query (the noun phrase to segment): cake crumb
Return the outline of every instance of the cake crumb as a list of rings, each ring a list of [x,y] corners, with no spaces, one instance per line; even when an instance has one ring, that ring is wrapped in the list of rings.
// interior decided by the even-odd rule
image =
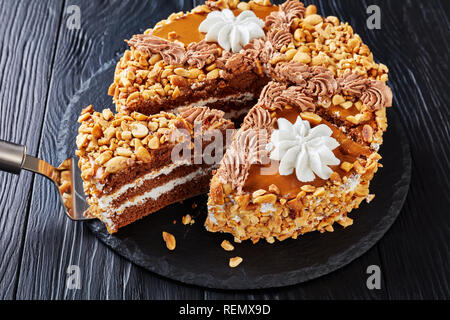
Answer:
[[[175,220],[173,220],[173,224],[176,224],[178,222]]]
[[[192,209],[195,209],[197,207],[197,203],[193,203],[192,205]]]
[[[183,215],[182,221],[183,225],[185,225],[190,224],[192,219],[190,215],[188,214],[184,216]]]
[[[366,202],[369,203],[375,198],[375,194],[369,194],[366,198]]]
[[[232,251],[234,250],[234,246],[227,240],[223,240],[221,244],[221,246],[224,250],[228,251]]]
[[[243,260],[244,259],[238,256],[237,257],[231,258],[230,258],[229,262],[229,266],[232,268],[237,267]]]
[[[163,231],[162,234],[164,240],[168,249],[170,250],[174,250],[176,246],[176,242],[175,237],[171,234],[167,232]]]

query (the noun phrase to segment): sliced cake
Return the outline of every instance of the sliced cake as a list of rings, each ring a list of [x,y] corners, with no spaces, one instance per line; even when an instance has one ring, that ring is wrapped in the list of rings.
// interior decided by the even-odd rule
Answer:
[[[90,106],[83,110],[79,119],[80,125],[76,143],[78,148],[77,152],[89,208],[86,214],[99,219],[104,222],[109,232],[114,233],[120,228],[170,204],[198,194],[207,192],[214,162],[203,158],[207,150],[210,157],[221,157],[223,143],[215,143],[213,150],[208,150],[209,145],[214,141],[213,137],[226,136],[226,131],[233,128],[232,122],[223,118],[223,112],[202,107],[183,108],[176,114],[163,112],[148,116],[135,112],[130,115],[114,114],[108,109],[98,113]]]

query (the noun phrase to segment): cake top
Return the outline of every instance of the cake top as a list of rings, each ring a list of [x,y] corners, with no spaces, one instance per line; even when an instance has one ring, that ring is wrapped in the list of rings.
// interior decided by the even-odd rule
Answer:
[[[268,190],[269,185],[275,184],[286,197],[295,196],[302,187],[310,185],[319,187],[331,181],[349,176],[365,166],[368,158],[378,158],[377,150],[382,138],[382,133],[386,128],[385,108],[392,105],[392,92],[382,81],[367,79],[356,73],[350,73],[336,78],[328,69],[321,67],[310,67],[292,62],[278,65],[275,71],[280,74],[290,70],[289,77],[284,77],[284,82],[270,82],[262,91],[259,102],[247,115],[241,128],[235,136],[217,171],[220,181],[224,184],[228,184],[240,194],[261,189]]]
[[[263,28],[265,24],[263,20],[257,18],[253,11],[249,10],[242,11],[237,17],[230,9],[225,9],[220,11],[216,11],[209,13],[204,21],[203,20],[198,29],[201,33],[206,33],[205,38],[205,42],[217,42],[224,50],[236,53],[240,51],[247,44],[254,39],[258,39],[264,37],[265,35]]]
[[[371,52],[349,25],[340,21],[334,16],[323,17],[317,14],[316,6],[305,6],[297,0],[289,0],[279,6],[271,5],[269,1],[259,1],[241,2],[230,0],[208,1],[189,12],[172,14],[168,19],[160,22],[152,29],[148,29],[142,34],[133,36],[128,42],[131,48],[127,50],[117,66],[115,80],[109,90],[119,111],[126,111],[143,100],[158,102],[164,99],[176,100],[189,95],[192,91],[206,86],[211,83],[228,79],[242,72],[254,72],[261,75],[272,76],[278,64],[288,62],[299,62],[308,66],[319,66],[327,68],[337,77],[349,72],[355,72],[367,78],[386,82],[388,70],[385,65],[375,63]],[[244,28],[236,22],[242,14],[242,19],[251,19],[253,28],[249,29]],[[264,26],[257,21],[264,21]],[[261,34],[260,25],[265,35]],[[230,18],[231,11],[235,17]]]
[[[194,137],[194,127],[200,125],[202,132],[210,130],[232,128],[233,126],[230,121],[223,118],[224,112],[203,107],[188,107],[180,109],[178,114],[162,112],[154,115],[148,116],[135,112],[129,115],[119,113],[114,115],[110,109],[105,109],[101,112],[95,112],[92,106],[88,106],[82,112],[78,120],[81,124],[79,128],[79,133],[76,139],[77,150],[76,155],[80,158],[79,163],[84,181],[88,181],[92,184],[104,184],[108,176],[112,174],[119,174],[128,168],[138,165],[154,163],[156,166],[161,160],[161,152],[185,141],[187,133],[189,143]]]

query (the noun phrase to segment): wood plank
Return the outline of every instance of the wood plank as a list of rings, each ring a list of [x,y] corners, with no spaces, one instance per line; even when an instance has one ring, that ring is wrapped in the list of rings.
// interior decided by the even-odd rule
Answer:
[[[64,216],[56,197],[57,195],[52,185],[43,179],[37,178],[34,184],[34,190],[31,202],[32,211],[28,223],[17,298],[22,299],[161,299],[202,298],[202,290],[165,280],[141,269],[116,254],[98,241],[83,224],[70,221]],[[182,1],[165,1],[163,6],[159,6],[153,1],[93,1],[78,3],[81,10],[81,30],[69,30],[64,26],[68,15],[64,16],[57,46],[54,75],[52,79],[49,98],[49,109],[45,116],[42,143],[39,156],[55,164],[59,163],[66,155],[58,151],[58,132],[66,107],[70,101],[76,100],[76,95],[81,87],[89,85],[91,79],[101,67],[118,60],[127,45],[122,41],[150,26],[174,12],[187,9],[191,3]],[[67,268],[71,265],[79,266],[81,274],[81,290],[67,289]],[[98,94],[105,94],[110,83],[105,83],[104,91]],[[65,9],[70,4],[66,2]]]
[[[449,58],[448,44],[450,40],[448,1],[429,1],[425,2],[404,2],[399,15],[399,7],[392,2],[388,4],[384,20],[396,20],[387,33],[396,40],[386,43],[386,57],[391,59],[390,68],[396,103],[396,108],[400,113],[409,136],[413,161],[413,173],[410,191],[401,215],[390,231],[380,242],[381,256],[389,270],[386,274],[386,282],[394,286],[389,297],[393,299],[448,299],[450,295],[450,246],[450,221],[448,216],[450,204],[450,178],[448,173],[450,157],[450,116],[448,110],[449,93],[448,88]]]
[[[26,145],[30,154],[35,154],[38,149],[39,141],[52,67],[61,3],[57,1],[45,3],[41,2],[1,1],[0,6],[0,32],[1,36],[0,61],[0,138],[9,141]],[[19,271],[23,246],[23,239],[28,216],[28,212],[33,175],[24,172],[18,177],[0,171],[0,299],[13,299],[17,288]]]

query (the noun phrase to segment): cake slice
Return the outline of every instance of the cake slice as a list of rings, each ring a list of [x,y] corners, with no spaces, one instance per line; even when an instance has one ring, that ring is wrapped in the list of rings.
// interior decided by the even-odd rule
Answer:
[[[83,110],[78,120],[80,122],[79,133],[76,139],[77,149],[87,202],[90,206],[86,213],[89,217],[95,217],[104,222],[108,231],[113,234],[120,228],[129,224],[170,204],[198,194],[207,192],[214,162],[203,158],[208,150],[211,157],[221,157],[223,145],[222,140],[216,141],[211,137],[227,136],[227,129],[233,129],[232,123],[228,120],[223,119],[223,112],[202,107],[196,107],[180,109],[178,114],[162,112],[149,116],[134,112],[129,115],[119,113],[114,115],[108,108],[98,113],[90,106]],[[215,141],[214,145],[207,149]]]
[[[347,216],[350,211],[358,207],[363,200],[371,201],[374,195],[369,194],[369,184],[378,168],[381,157],[377,151],[382,142],[382,136],[387,127],[385,110],[392,104],[392,92],[382,81],[368,79],[357,73],[348,73],[336,78],[331,71],[322,67],[310,67],[293,62],[282,64],[273,72],[281,82],[271,82],[263,89],[259,102],[245,118],[242,126],[237,132],[212,180],[208,202],[208,216],[204,225],[210,232],[229,232],[239,241],[250,239],[255,242],[265,238],[271,244],[275,239],[282,240],[312,231],[333,231],[333,223],[337,222],[345,227],[352,224],[352,219]]]

